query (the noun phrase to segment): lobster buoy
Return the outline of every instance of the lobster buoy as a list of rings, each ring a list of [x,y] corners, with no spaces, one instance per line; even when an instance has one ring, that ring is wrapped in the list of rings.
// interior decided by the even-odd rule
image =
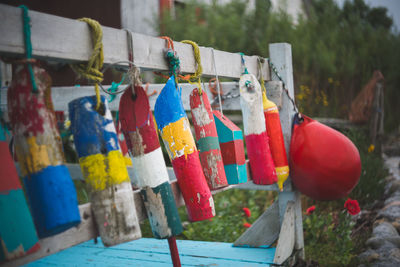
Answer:
[[[130,87],[126,90],[122,96],[120,102],[119,109],[121,129],[125,137],[129,152],[132,156],[133,167],[134,171],[134,184],[141,189],[141,194],[147,213],[154,238],[163,239],[178,235],[183,231],[182,227],[169,179],[168,173],[160,145],[153,117],[146,92],[141,86],[134,86],[135,94],[134,96]]]
[[[211,107],[206,93],[200,93],[196,87],[190,95],[190,103],[193,125],[194,125],[196,140],[199,150],[201,164],[203,168],[203,172],[206,178],[208,184],[211,190],[217,189],[228,185],[226,176],[217,132]]]
[[[272,156],[274,163],[277,176],[277,182],[278,186],[281,191],[283,190],[283,184],[289,176],[289,169],[286,151],[284,141],[278,108],[275,103],[268,99],[265,92],[263,92],[263,104],[265,120],[267,133],[269,138],[269,144]]]
[[[0,263],[4,260],[10,260],[37,251],[39,248],[38,239],[34,224],[26,202],[24,193],[19,180],[16,168],[10,154],[8,145],[4,135],[0,135],[0,157],[2,161],[0,165],[0,252]],[[2,125],[0,122],[0,134],[3,133]]]
[[[202,170],[198,152],[190,129],[190,125],[182,104],[181,97],[181,88],[176,85],[174,76],[171,76],[155,102],[154,114],[165,146],[172,163],[175,174],[187,208],[188,216],[190,221],[200,221],[215,217],[215,211],[213,199]]]
[[[255,76],[251,74],[243,74],[240,78],[239,84],[240,90],[240,102],[242,111],[245,136],[247,150],[253,182],[256,184],[269,185],[277,182],[277,178],[274,164],[269,145],[268,136],[266,130],[262,99],[261,86]]]
[[[56,119],[51,98],[51,79],[45,70],[36,66],[32,66],[37,91],[33,92],[30,73],[27,65],[19,64],[14,67],[12,83],[8,90],[8,98],[9,116],[14,136],[15,148],[27,194],[32,214],[38,235],[41,238],[60,233],[80,223],[80,217],[76,191],[65,163],[61,139],[56,124]]]
[[[219,140],[223,162],[228,184],[238,184],[247,182],[248,179],[247,174],[246,163],[244,149],[243,134],[241,129],[225,116],[222,115],[220,111],[214,110],[213,113],[214,117]]]
[[[293,130],[290,148],[290,172],[292,180],[298,190],[311,198],[318,200],[334,200],[344,197],[349,194],[358,183],[361,172],[361,162],[358,150],[354,144],[345,136],[339,132],[312,119],[303,115],[296,114],[294,120]]]
[[[73,134],[75,146],[79,157],[79,161],[84,178],[91,192],[91,206],[102,241],[105,246],[110,246],[137,239],[141,237],[141,233],[135,207],[132,188],[123,156],[119,147],[116,131],[108,105],[104,96],[101,96],[101,104],[99,110],[95,110],[96,102],[96,96],[89,96],[76,99],[69,103],[69,113],[71,124],[71,130]]]

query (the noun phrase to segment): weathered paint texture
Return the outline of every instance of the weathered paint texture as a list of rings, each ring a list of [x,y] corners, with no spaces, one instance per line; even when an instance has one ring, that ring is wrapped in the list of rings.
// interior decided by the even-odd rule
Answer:
[[[68,171],[64,164],[61,140],[56,124],[56,119],[51,100],[51,80],[45,70],[33,65],[34,75],[38,89],[38,93],[33,93],[28,70],[25,65],[18,65],[14,67],[13,81],[8,90],[8,98],[9,116],[14,136],[16,152],[18,158],[32,213],[39,237],[44,237],[56,234],[76,225],[80,222],[80,218],[76,193],[74,186]]]
[[[120,150],[116,131],[109,108],[104,96],[101,97],[102,108],[98,113],[95,109],[96,96],[79,98],[69,103],[69,112],[71,123],[71,128],[83,175],[91,190],[91,197],[92,209],[102,241],[105,246],[110,246],[137,239],[141,237],[141,233],[135,207],[132,188],[126,167],[124,158]]]
[[[141,194],[148,216],[154,237],[161,239],[168,238],[182,233],[182,227],[169,179],[165,163],[159,142],[156,128],[153,117],[151,112],[147,94],[141,86],[135,86],[135,95],[134,97],[131,88],[127,89],[122,96],[120,102],[119,110],[121,125],[121,130],[124,134],[126,138],[130,154],[131,152],[134,169],[134,184],[141,188]]]
[[[193,124],[195,131],[196,141],[198,144],[201,164],[203,168],[204,175],[211,190],[220,188],[228,185],[225,173],[217,132],[211,107],[206,93],[199,94],[198,88],[194,89],[190,95],[190,104]]]
[[[8,144],[2,140],[0,140],[0,157],[2,161],[0,165],[0,250],[0,263],[4,260],[11,260],[35,251],[39,248],[38,239],[32,218],[25,199],[24,193],[22,189],[14,163],[9,152]]]
[[[240,102],[242,111],[244,128],[247,150],[253,182],[257,184],[269,185],[277,182],[277,178],[274,164],[269,145],[268,136],[266,130],[263,109],[261,86],[255,76],[251,74],[243,74],[240,79],[239,83],[240,91]]]
[[[188,119],[184,111],[181,99],[181,88],[176,86],[173,75],[171,76],[156,101],[154,112],[155,116],[164,144],[167,149],[187,208],[190,221],[199,221],[211,218],[215,215],[214,204],[211,193],[202,170],[198,153],[193,137],[191,133]]]
[[[236,184],[243,183],[247,182],[247,173],[246,169],[243,136],[242,130],[226,117],[222,115],[219,111],[213,111],[214,118],[219,140],[220,146],[223,162],[228,184]]]
[[[278,108],[276,104],[267,98],[266,94],[267,93],[263,92],[263,104],[265,120],[267,133],[269,138],[269,142],[270,148],[274,163],[278,181],[279,190],[283,190],[283,184],[289,176],[289,168],[282,130],[279,114]]]
[[[116,131],[120,147],[122,154],[124,158],[125,164],[127,166],[131,166],[133,165],[129,153],[125,138],[121,130],[121,124],[119,120],[117,120],[116,127]]]

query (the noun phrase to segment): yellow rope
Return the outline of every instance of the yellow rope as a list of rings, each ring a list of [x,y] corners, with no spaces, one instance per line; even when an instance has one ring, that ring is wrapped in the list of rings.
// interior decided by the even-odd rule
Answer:
[[[101,83],[103,80],[103,74],[100,70],[103,66],[104,57],[103,52],[103,45],[102,40],[103,34],[101,25],[95,20],[88,18],[82,18],[77,20],[85,22],[91,27],[91,34],[93,45],[93,50],[88,62],[71,65],[71,66],[80,76],[92,81],[95,83],[96,103],[96,110],[98,110],[100,106],[101,101],[100,96],[100,92],[98,83]]]
[[[198,86],[199,90],[199,94],[202,94],[201,82],[201,78],[200,80],[203,71],[201,63],[201,60],[199,47],[196,42],[189,40],[183,40],[182,43],[184,43],[192,45],[194,52],[194,56],[196,64],[196,69],[194,74],[190,75],[189,79],[187,80],[191,83],[196,83]]]

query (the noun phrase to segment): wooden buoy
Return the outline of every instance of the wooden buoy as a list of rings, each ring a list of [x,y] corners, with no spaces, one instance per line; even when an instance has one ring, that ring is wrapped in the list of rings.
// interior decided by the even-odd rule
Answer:
[[[195,88],[190,95],[190,103],[193,125],[194,125],[196,140],[199,149],[200,159],[204,175],[211,190],[220,188],[228,185],[221,153],[218,136],[210,103],[206,93],[199,93],[199,89]]]
[[[24,193],[21,186],[15,166],[10,154],[8,144],[3,134],[0,138],[0,157],[2,161],[0,165],[0,250],[0,262],[7,260],[11,260],[24,255],[34,252],[39,248],[38,239],[32,218],[25,199]],[[3,130],[1,123],[0,122],[0,134]]]
[[[116,131],[120,147],[126,166],[132,166],[132,161],[130,157],[128,148],[126,142],[124,134],[123,135],[121,127],[121,123],[118,118],[116,122]]]
[[[244,128],[247,150],[253,182],[256,184],[269,185],[277,182],[277,178],[274,164],[269,146],[268,136],[266,131],[265,120],[263,111],[263,107],[261,87],[255,76],[251,74],[243,74],[240,79],[239,83],[240,91],[240,101],[243,117]]]
[[[124,93],[121,98],[119,108],[119,117],[121,125],[121,130],[125,137],[129,152],[132,156],[133,167],[134,171],[134,179],[133,183],[141,189],[141,193],[154,237],[159,239],[163,239],[178,235],[182,232],[182,227],[172,190],[169,181],[167,170],[160,145],[153,117],[146,92],[141,86],[135,86],[135,95],[134,97],[130,86]]]
[[[89,96],[76,99],[69,103],[69,113],[74,141],[83,175],[88,186],[91,190],[91,205],[92,209],[102,241],[105,246],[110,246],[137,239],[141,237],[141,233],[135,207],[132,188],[125,163],[119,147],[116,131],[109,108],[104,96],[101,97],[101,105],[99,111],[95,111],[96,101],[96,96]]]
[[[14,67],[13,81],[8,90],[8,98],[9,116],[12,127],[15,143],[15,147],[32,214],[39,237],[41,238],[59,233],[80,223],[80,217],[76,191],[67,168],[64,164],[61,139],[56,124],[56,119],[51,100],[51,79],[44,69],[33,65],[33,72],[37,87],[37,92],[32,92],[32,85],[27,65],[19,64]]]
[[[240,128],[238,127],[231,121],[225,116],[224,116],[218,111],[214,110],[213,113],[215,121],[217,131],[226,175],[228,184],[238,184],[247,182],[247,174],[243,138],[243,134]]]
[[[282,130],[281,125],[278,108],[276,104],[267,98],[266,94],[263,90],[263,102],[264,114],[266,126],[267,133],[269,138],[269,144],[274,163],[277,176],[277,182],[278,186],[281,191],[283,190],[283,184],[289,176],[289,168]]]
[[[181,97],[181,89],[175,82],[174,76],[171,76],[165,86],[162,90],[156,101],[154,113],[159,130],[167,151],[172,163],[173,168],[187,208],[189,220],[194,221],[199,221],[211,218],[216,215],[212,196],[201,167],[199,156],[190,128],[190,125],[182,104]]]

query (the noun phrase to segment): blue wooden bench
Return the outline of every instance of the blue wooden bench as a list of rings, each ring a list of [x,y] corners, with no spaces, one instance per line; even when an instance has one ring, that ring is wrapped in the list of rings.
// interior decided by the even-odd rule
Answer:
[[[268,186],[255,185],[251,180],[244,184],[231,186],[211,192],[214,194],[232,188],[278,191],[278,199],[234,244],[226,243],[178,240],[178,246],[183,266],[268,266],[273,263],[280,265],[297,256],[304,257],[304,251],[301,206],[299,194],[288,179],[281,193],[276,185]],[[128,265],[141,266],[171,266],[171,261],[167,241],[145,238],[105,249],[101,242],[93,243],[98,234],[91,215],[90,202],[79,206],[82,220],[81,224],[58,235],[41,239],[39,251],[13,261],[0,264],[7,266],[16,266],[27,263],[32,266],[53,265],[70,265],[79,266],[83,265],[116,266]],[[33,56],[45,60],[54,60],[62,62],[74,62],[87,61],[91,50],[91,43],[89,29],[85,23],[42,13],[31,11]],[[291,46],[285,43],[269,44],[270,60],[280,74],[280,78],[271,72],[268,64],[264,64],[264,69],[258,70],[258,56],[244,56],[249,73],[262,74],[267,83],[268,95],[280,108],[280,115],[286,148],[289,148],[292,120],[294,113],[290,98],[294,99]],[[24,47],[20,9],[0,4],[0,15],[2,19],[0,26],[0,55],[24,55]],[[158,38],[139,34],[133,34],[133,45],[135,53],[135,64],[144,70],[159,71],[168,71],[163,55],[164,41]],[[104,63],[111,64],[128,59],[128,50],[125,30],[103,27]],[[218,76],[238,80],[242,72],[241,55],[215,50],[216,67]],[[67,110],[67,103],[77,97],[93,94],[92,87],[60,87],[51,89],[55,110]],[[181,69],[183,73],[193,73],[195,69],[193,50],[190,45],[175,42],[175,48],[181,59]],[[237,82],[223,84],[225,97],[223,105],[224,110],[240,110],[239,99],[234,97],[238,93]],[[210,48],[200,47],[204,76],[214,77],[215,73]],[[170,180],[178,207],[184,204],[172,170],[169,170]],[[140,221],[147,219],[143,204],[138,192],[134,192],[137,212]],[[182,98],[185,109],[189,109],[188,96],[191,88],[189,84],[182,84]],[[79,165],[68,164],[72,179],[82,179]],[[6,110],[6,90],[1,90],[1,109]],[[118,109],[119,96],[109,107],[114,110]],[[150,89],[161,90],[162,85],[152,85]],[[156,96],[152,96],[150,102],[153,108]],[[276,242],[276,248],[266,248]],[[286,84],[284,89],[280,79]]]

